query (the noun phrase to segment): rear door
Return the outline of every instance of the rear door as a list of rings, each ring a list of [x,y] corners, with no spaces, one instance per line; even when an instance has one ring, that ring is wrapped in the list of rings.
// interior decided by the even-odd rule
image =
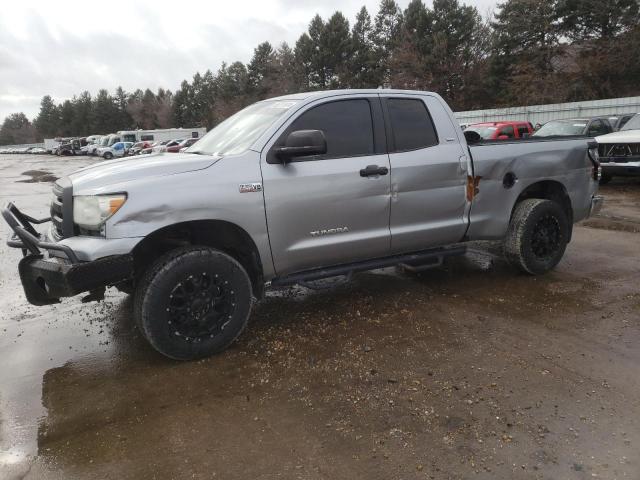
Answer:
[[[280,275],[322,266],[328,266],[389,255],[390,246],[389,218],[390,200],[389,158],[385,150],[385,134],[380,101],[377,96],[351,95],[345,98],[320,99],[296,115],[276,134],[276,140],[263,151],[262,166],[263,184],[268,230],[275,270]],[[299,157],[285,164],[278,162],[273,153],[274,147],[283,145],[288,133],[299,130],[322,130],[326,138],[327,154]],[[376,165],[382,174],[368,175],[366,169]]]
[[[383,97],[386,121],[390,131],[388,136],[390,156],[392,197],[390,223],[392,253],[416,251],[461,240],[467,228],[466,210],[467,154],[463,149],[458,138],[456,128],[440,100],[432,96],[391,95]]]

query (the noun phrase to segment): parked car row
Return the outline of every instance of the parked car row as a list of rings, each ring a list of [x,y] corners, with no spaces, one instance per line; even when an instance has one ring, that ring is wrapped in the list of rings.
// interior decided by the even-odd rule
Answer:
[[[12,147],[10,148],[0,148],[0,154],[44,154],[48,152],[42,147]]]
[[[543,137],[570,136],[580,136],[595,137],[621,130],[635,114],[618,114],[620,115],[599,116],[552,120],[543,124],[538,124],[534,127],[529,121],[500,121],[465,124],[460,126],[466,131],[475,131],[483,140],[507,140],[521,138],[526,138],[530,136]]]
[[[470,134],[475,133],[480,140],[506,141],[530,137],[541,138],[574,137],[586,137],[595,138],[599,145],[598,153],[602,169],[601,185],[607,183],[615,176],[640,176],[640,114],[618,114],[620,115],[599,116],[552,120],[534,128],[529,121],[504,121],[486,122],[461,125],[462,129]]]

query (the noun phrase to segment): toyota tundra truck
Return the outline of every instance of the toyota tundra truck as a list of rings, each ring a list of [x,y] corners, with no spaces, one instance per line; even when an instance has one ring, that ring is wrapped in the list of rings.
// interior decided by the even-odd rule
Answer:
[[[349,277],[352,273],[395,265],[419,268],[437,265],[447,256],[464,254],[469,240],[503,240],[505,257],[520,270],[536,276],[556,267],[571,239],[573,224],[597,212],[603,200],[596,194],[600,172],[597,145],[584,138],[552,138],[494,142],[481,140],[475,132],[464,134],[446,103],[436,93],[395,90],[345,90],[301,93],[258,102],[229,117],[183,153],[101,162],[61,178],[54,184],[49,217],[40,219],[27,215],[11,202],[1,212],[13,231],[7,243],[24,251],[18,267],[27,300],[34,305],[47,305],[86,292],[83,301],[103,299],[105,288],[113,286],[134,296],[134,318],[142,334],[156,350],[173,359],[191,360],[225,350],[245,328],[254,302],[264,297],[265,288],[317,282],[322,279]],[[40,233],[34,225],[48,223],[48,231]]]

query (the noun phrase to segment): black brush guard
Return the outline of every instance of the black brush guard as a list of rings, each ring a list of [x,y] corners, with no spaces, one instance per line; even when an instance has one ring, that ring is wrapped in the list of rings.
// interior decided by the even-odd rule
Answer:
[[[2,215],[13,231],[7,242],[8,246],[22,249],[24,257],[19,262],[18,269],[27,300],[34,305],[46,305],[60,302],[60,298],[72,296],[89,291],[94,292],[102,290],[107,286],[121,282],[131,277],[133,269],[133,260],[131,255],[117,255],[105,257],[94,261],[82,262],[71,248],[66,245],[44,241],[41,234],[36,231],[32,224],[43,224],[51,219],[35,219],[21,212],[13,203],[9,203],[2,211]],[[49,260],[45,258],[43,251],[61,251],[66,257],[66,261],[59,259]]]

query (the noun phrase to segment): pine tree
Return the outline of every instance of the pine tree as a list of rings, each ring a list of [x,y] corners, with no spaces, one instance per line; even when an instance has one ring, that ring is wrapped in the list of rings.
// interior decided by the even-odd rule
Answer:
[[[13,113],[6,117],[0,129],[0,145],[22,144],[29,143],[34,143],[36,138],[36,130],[23,112]]]
[[[336,11],[326,23],[322,32],[321,41],[321,48],[323,52],[325,87],[330,88],[338,88],[347,85],[347,73],[349,69],[347,62],[350,56],[351,50],[351,41],[350,36],[349,23],[342,13]]]
[[[39,138],[51,138],[58,135],[60,122],[60,114],[58,109],[51,96],[45,95],[41,101],[39,114],[35,120],[34,123]]]
[[[350,49],[351,55],[350,66],[351,64],[350,74],[348,81],[350,87],[355,88],[376,88],[382,83],[376,74],[376,58],[374,52],[374,48],[373,29],[370,16],[365,6],[363,6],[356,16],[356,20],[351,31],[351,44]]]
[[[500,93],[496,99],[504,104],[525,104],[550,103],[564,97],[564,93],[559,89],[555,70],[556,60],[561,51],[559,41],[560,32],[556,21],[557,15],[553,0],[508,0],[498,6],[499,10],[492,25],[494,30],[494,38],[492,56],[491,77],[494,82],[490,90]]]
[[[247,68],[248,74],[248,87],[252,96],[257,100],[265,98],[268,92],[268,84],[274,74],[274,51],[272,45],[268,42],[263,42],[256,47],[252,58]]]
[[[402,13],[395,0],[381,0],[379,10],[375,18],[374,27],[374,31],[376,62],[376,73],[380,80],[380,84],[388,84],[390,76],[390,62],[392,53],[398,42],[401,29]]]

